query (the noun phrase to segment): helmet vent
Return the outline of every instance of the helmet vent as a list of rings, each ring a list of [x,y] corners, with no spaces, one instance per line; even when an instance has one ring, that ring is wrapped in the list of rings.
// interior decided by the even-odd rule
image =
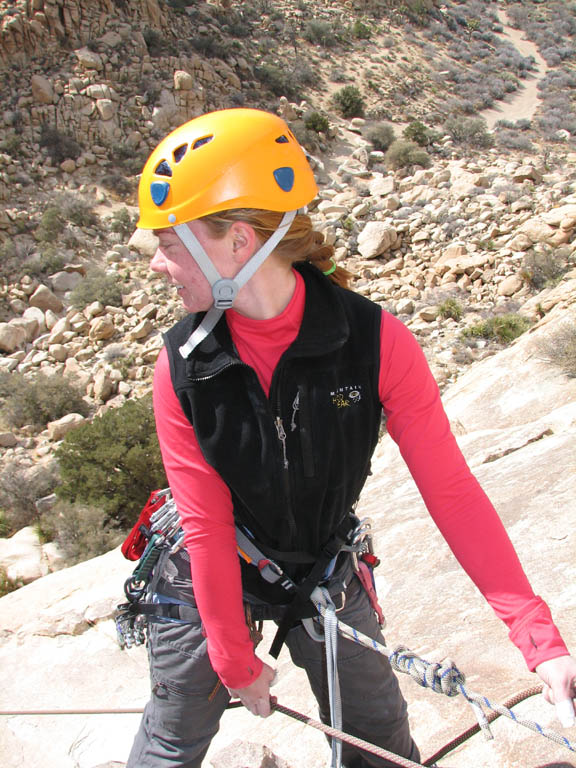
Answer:
[[[289,139],[284,135],[282,135],[275,139],[275,142],[280,144],[289,143]]]
[[[172,173],[170,166],[166,160],[162,160],[158,165],[155,170],[155,174],[157,175],[171,177]]]
[[[213,135],[211,135],[198,139],[193,143],[192,148],[194,150],[210,142],[214,138]]]
[[[173,153],[174,161],[177,163],[179,163],[187,152],[188,146],[187,144],[183,144],[175,149]]]

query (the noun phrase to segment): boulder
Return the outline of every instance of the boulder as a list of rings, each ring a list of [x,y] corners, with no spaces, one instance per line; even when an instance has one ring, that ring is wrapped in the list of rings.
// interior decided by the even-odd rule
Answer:
[[[396,240],[397,234],[396,229],[388,223],[380,221],[371,221],[366,224],[358,238],[358,250],[362,257],[368,259],[376,258],[389,250]]]
[[[0,351],[11,353],[20,348],[26,342],[26,330],[12,323],[0,323]]]

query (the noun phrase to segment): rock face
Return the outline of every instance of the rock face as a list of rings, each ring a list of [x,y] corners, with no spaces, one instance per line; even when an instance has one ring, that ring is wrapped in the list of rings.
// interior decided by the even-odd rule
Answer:
[[[542,359],[541,346],[563,320],[561,312],[552,312],[549,321],[499,354],[475,364],[444,395],[445,406],[468,462],[502,516],[535,590],[548,601],[568,645],[576,648],[575,531],[574,513],[576,445],[576,384]],[[456,562],[427,513],[395,445],[385,436],[377,449],[373,471],[357,511],[373,519],[377,551],[383,562],[376,572],[378,591],[387,616],[387,646],[406,645],[430,662],[451,658],[467,677],[468,688],[498,703],[536,683],[505,631]],[[20,670],[21,674],[7,677],[0,695],[2,709],[47,708],[124,708],[144,705],[148,695],[147,664],[143,647],[120,652],[110,616],[131,567],[116,550],[99,558],[47,576],[0,600],[0,664]],[[0,751],[5,768],[88,768],[126,760],[139,715],[7,717],[0,732]],[[262,722],[241,709],[227,712],[206,760],[206,765],[240,768],[267,766],[323,768],[329,757],[324,735],[277,713]],[[518,768],[571,764],[564,748],[502,718],[492,726],[496,740],[486,743],[478,734],[444,759],[447,765]],[[475,721],[463,698],[449,699],[418,687],[410,678],[399,676],[407,700],[414,734],[426,758]],[[293,667],[284,649],[277,664],[279,681],[274,691],[281,703],[316,719],[316,707],[301,671]],[[552,708],[537,696],[519,705],[515,711],[559,732]],[[275,628],[267,626],[262,649],[268,648]]]

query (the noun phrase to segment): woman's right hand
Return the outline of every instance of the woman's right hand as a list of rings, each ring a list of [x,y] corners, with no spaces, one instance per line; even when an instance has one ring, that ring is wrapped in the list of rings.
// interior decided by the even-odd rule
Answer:
[[[258,678],[248,686],[238,689],[228,689],[230,694],[234,698],[239,698],[243,705],[255,715],[262,717],[268,717],[271,713],[271,703],[276,703],[276,697],[270,697],[270,687],[274,682],[276,674],[275,670],[265,663],[263,663],[262,671]]]

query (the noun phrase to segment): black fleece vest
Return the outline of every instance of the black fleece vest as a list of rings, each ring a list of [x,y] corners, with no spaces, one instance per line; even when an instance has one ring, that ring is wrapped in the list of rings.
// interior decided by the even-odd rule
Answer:
[[[381,413],[378,391],[381,310],[376,304],[352,292],[335,286],[311,264],[296,265],[305,281],[306,295],[304,315],[299,334],[281,358],[273,375],[269,397],[264,393],[254,370],[238,358],[224,316],[210,335],[184,360],[178,350],[202,319],[203,313],[187,316],[165,335],[174,390],[188,419],[192,423],[205,460],[217,470],[231,491],[236,521],[250,530],[265,553],[277,560],[279,551],[288,555],[281,565],[294,579],[301,579],[337,529],[342,530],[369,474],[370,460],[378,439]],[[287,602],[283,588],[266,583],[254,568],[242,562],[244,590],[269,603]]]

